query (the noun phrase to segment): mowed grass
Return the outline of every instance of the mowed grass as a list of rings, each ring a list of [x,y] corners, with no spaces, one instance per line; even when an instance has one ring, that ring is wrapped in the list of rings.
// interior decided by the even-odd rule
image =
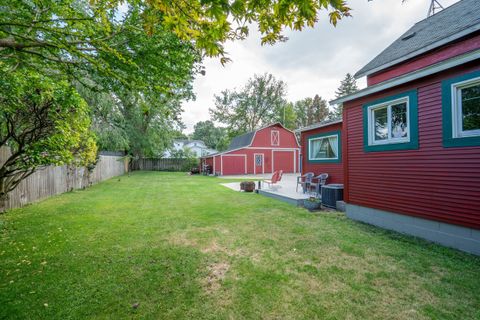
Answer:
[[[0,319],[293,319],[480,319],[480,258],[349,220],[341,213],[313,213],[260,195],[234,192],[218,184],[226,181],[217,178],[168,173],[140,172],[128,177],[115,178],[87,189],[58,196],[0,216]]]

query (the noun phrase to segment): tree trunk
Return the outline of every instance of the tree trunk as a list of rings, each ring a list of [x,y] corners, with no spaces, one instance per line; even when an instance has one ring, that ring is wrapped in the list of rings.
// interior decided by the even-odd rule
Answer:
[[[5,179],[0,178],[0,213],[2,213],[6,211],[9,197],[8,193],[6,191],[7,185],[6,187],[5,180]]]

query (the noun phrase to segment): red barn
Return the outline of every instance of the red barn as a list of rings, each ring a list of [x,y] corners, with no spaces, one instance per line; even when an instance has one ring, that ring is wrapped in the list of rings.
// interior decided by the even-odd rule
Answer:
[[[286,173],[295,173],[299,171],[299,163],[300,147],[294,133],[284,127],[279,122],[254,131],[235,137],[231,142],[229,147],[226,151],[202,157],[202,164],[210,166],[213,173],[220,175],[232,175],[255,174],[271,173],[277,170],[282,170]]]
[[[342,120],[335,120],[314,124],[297,130],[301,133],[301,138],[302,154],[301,158],[302,168],[302,174],[308,172],[312,172],[316,175],[323,173],[329,173],[328,183],[336,183],[343,184],[344,182],[341,141],[342,137]]]
[[[367,76],[367,88],[331,102],[344,104],[342,137],[346,210],[348,217],[386,228],[410,234],[476,254],[480,254],[480,0],[463,0],[416,24],[358,72],[356,76]]]

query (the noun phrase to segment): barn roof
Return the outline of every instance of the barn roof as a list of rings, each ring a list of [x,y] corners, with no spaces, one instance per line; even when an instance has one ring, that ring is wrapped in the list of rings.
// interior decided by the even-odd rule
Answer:
[[[355,74],[356,78],[372,74],[446,44],[461,38],[476,31],[480,30],[480,0],[462,0],[423,20],[418,22]]]
[[[261,128],[255,130],[235,137],[232,140],[227,150],[206,156],[204,157],[209,157],[226,153],[230,151],[239,149],[250,146],[252,144],[255,133],[266,128],[274,126],[279,126],[289,131],[291,130],[285,128],[280,122],[270,124]],[[297,144],[298,146],[298,142],[297,140]]]
[[[228,151],[245,147],[249,146],[252,142],[252,140],[257,130],[240,135],[233,138],[227,150]]]

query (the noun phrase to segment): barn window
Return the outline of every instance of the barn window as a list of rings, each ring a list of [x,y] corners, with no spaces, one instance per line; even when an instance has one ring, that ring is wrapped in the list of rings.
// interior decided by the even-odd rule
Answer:
[[[417,102],[417,95],[416,91],[410,91],[405,93],[377,100],[363,106],[364,110],[364,150],[368,152],[373,151],[386,151],[395,150],[414,149],[418,148],[418,125]]]
[[[446,80],[442,82],[443,133],[444,139],[444,146],[449,147],[474,146],[480,145],[480,73],[479,71]]]
[[[274,146],[279,146],[280,144],[280,138],[279,131],[277,130],[272,130],[271,133],[271,145]]]
[[[255,157],[255,165],[258,166],[262,166],[263,164],[263,155],[260,155],[256,154]]]
[[[340,144],[340,133],[341,132],[337,131],[327,133],[315,135],[308,137],[308,158],[309,162],[339,162],[340,160],[341,149]]]

